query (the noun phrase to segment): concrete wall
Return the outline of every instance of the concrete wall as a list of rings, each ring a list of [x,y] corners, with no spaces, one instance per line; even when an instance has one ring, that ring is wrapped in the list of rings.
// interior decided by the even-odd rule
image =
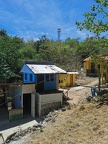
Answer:
[[[23,84],[22,87],[22,94],[31,93],[36,93],[35,84]]]
[[[20,85],[15,87],[10,87],[9,89],[11,97],[12,97],[14,106],[15,106],[17,112],[17,109],[22,108],[23,108],[23,94],[27,94],[30,93],[35,95],[36,93],[35,84],[22,84],[24,85]],[[31,105],[31,116],[32,114],[32,113],[34,110]],[[11,112],[10,110],[10,114],[12,112],[13,114],[13,108]],[[32,102],[33,105],[35,102],[34,100],[34,103],[33,103],[33,99]]]
[[[22,94],[21,98],[22,108],[23,106],[23,94],[31,93],[32,94],[36,94],[35,84],[23,84],[22,87]]]
[[[62,104],[62,93],[60,92],[56,93],[50,93],[39,95],[41,94],[36,94],[36,115],[40,116],[45,114],[51,111],[52,110],[57,108],[61,106]]]
[[[45,104],[42,105],[41,110],[41,115],[43,115],[47,114],[53,110],[61,107],[61,102],[59,101],[57,102],[53,102]]]
[[[9,110],[9,120],[11,121],[23,118],[23,109],[13,109]]]

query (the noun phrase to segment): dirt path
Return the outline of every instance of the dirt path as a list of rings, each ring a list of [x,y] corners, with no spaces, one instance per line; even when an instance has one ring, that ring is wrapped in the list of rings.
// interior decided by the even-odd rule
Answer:
[[[76,104],[75,105],[77,104],[88,96],[92,95],[91,94],[91,87],[94,87],[97,83],[98,85],[98,78],[85,77],[84,79],[78,79],[77,84],[78,82],[81,86],[70,88],[68,92],[68,96],[70,99],[68,102],[72,104]]]

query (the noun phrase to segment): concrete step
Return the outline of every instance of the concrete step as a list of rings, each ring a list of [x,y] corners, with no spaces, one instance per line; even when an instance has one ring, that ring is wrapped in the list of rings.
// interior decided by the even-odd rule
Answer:
[[[2,134],[0,132],[0,144],[2,144],[4,141]]]

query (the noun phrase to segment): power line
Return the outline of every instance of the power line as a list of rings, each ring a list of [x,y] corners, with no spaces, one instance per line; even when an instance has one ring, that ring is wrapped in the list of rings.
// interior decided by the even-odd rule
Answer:
[[[11,99],[11,100],[20,95],[21,94],[23,93],[20,93],[18,94]],[[91,52],[88,56],[89,58],[90,54],[94,53],[97,49],[95,49],[95,50]],[[1,106],[6,103],[10,101],[7,101],[3,103],[0,105]],[[42,81],[37,84],[40,84],[44,82],[46,81]],[[24,90],[24,91],[28,90],[31,86],[30,87]],[[84,59],[80,61],[81,63]],[[85,51],[88,49],[87,47]],[[84,51],[83,50],[83,52],[84,52]],[[3,53],[2,52],[2,54],[3,54]],[[66,61],[66,60],[65,59],[65,61]],[[95,67],[94,66],[94,68],[95,68]],[[64,79],[65,79],[65,78],[64,77]],[[91,81],[90,82],[91,84]]]

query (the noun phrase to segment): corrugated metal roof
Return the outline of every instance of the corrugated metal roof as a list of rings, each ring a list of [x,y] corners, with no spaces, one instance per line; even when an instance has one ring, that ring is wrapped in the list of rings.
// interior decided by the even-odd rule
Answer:
[[[27,60],[26,59],[25,64],[30,64],[43,65],[54,65],[54,63],[50,61],[37,61],[31,60]]]
[[[30,64],[26,64],[29,68],[30,69],[32,70],[34,74],[46,74],[59,73],[66,73],[66,71],[61,69],[61,68],[58,67],[54,65],[42,65]]]
[[[67,74],[80,74],[77,72],[67,72]]]

